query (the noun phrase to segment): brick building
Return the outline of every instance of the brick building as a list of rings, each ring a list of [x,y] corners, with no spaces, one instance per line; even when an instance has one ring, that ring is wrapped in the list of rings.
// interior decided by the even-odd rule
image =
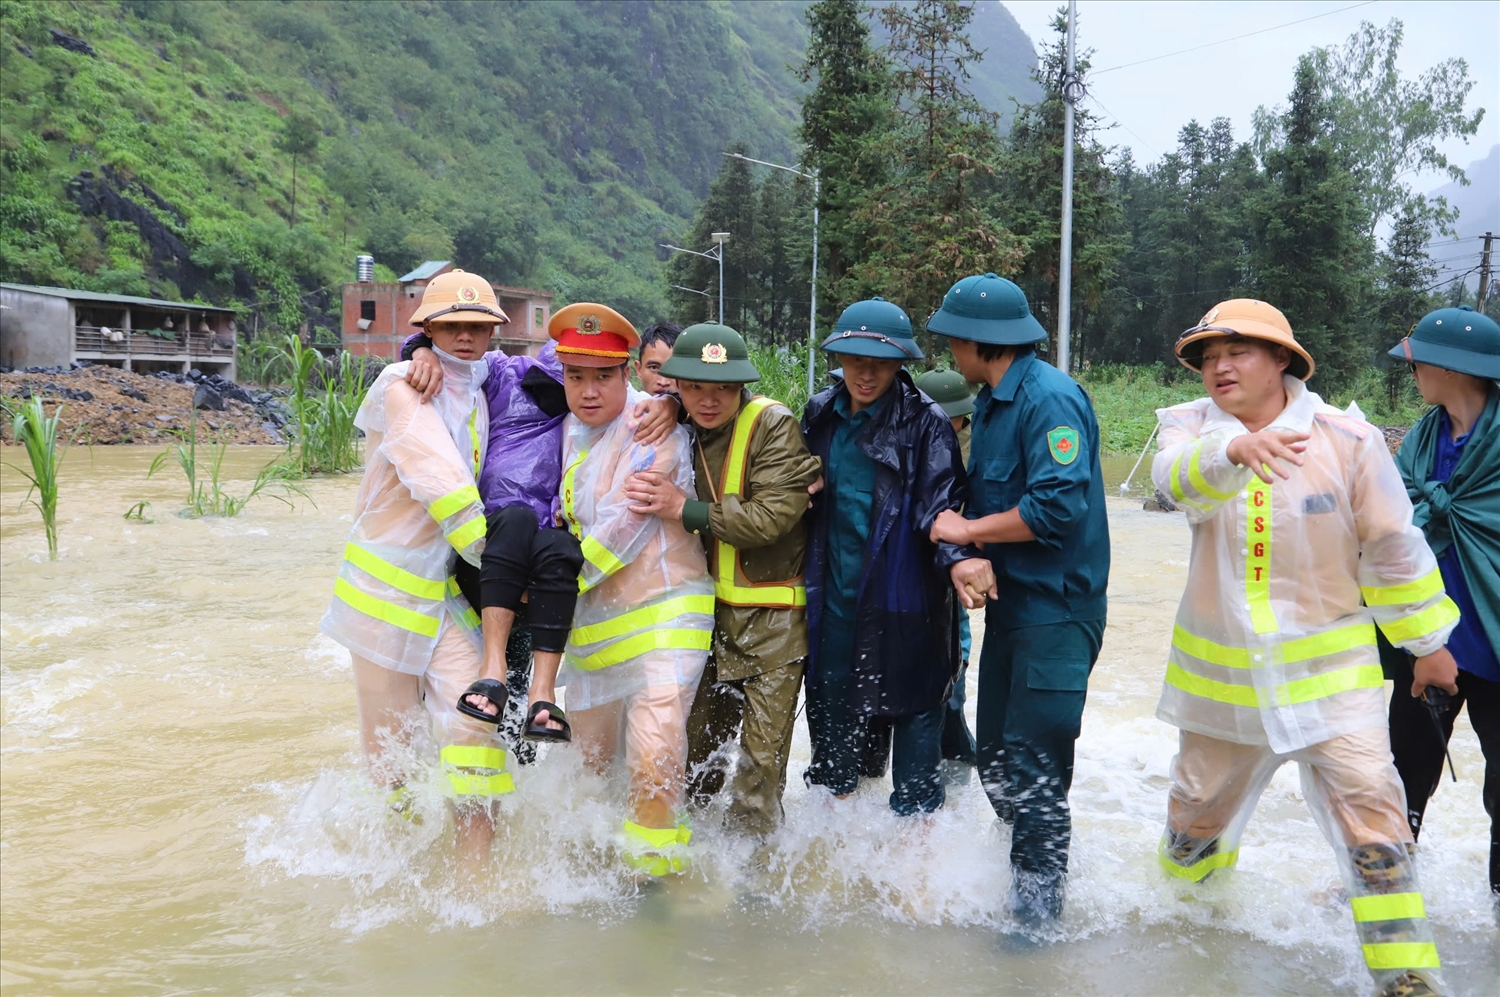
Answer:
[[[454,269],[452,261],[429,261],[392,283],[352,282],[343,285],[343,315],[341,337],[344,349],[354,355],[371,355],[394,359],[398,357],[401,345],[414,330],[409,322],[421,300],[422,290],[431,278]],[[548,292],[491,284],[496,296],[511,322],[499,327],[499,334],[491,340],[490,348],[513,354],[536,355],[547,340],[546,328],[554,296]]]

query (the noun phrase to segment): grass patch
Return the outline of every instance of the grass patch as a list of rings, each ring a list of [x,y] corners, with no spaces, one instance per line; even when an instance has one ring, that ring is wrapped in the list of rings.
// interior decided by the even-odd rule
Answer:
[[[748,345],[749,358],[761,376],[761,380],[749,386],[755,393],[767,396],[783,403],[800,417],[803,413],[809,397],[807,389],[806,346],[804,342],[795,348],[783,346]],[[815,391],[819,391],[829,383],[827,357],[820,349],[815,354]]]

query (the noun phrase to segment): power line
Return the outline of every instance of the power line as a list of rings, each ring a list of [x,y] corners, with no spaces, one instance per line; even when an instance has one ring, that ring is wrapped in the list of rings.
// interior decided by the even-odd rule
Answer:
[[[1115,66],[1092,72],[1095,76],[1121,69],[1129,68],[1224,44],[1287,27],[1299,24],[1369,5],[1375,0],[1364,1],[1319,14],[1208,43],[1125,64]]]
[[[1091,100],[1103,111],[1111,117],[1119,127],[1123,128],[1138,140],[1143,148],[1159,158],[1163,158],[1161,154],[1137,133],[1126,124],[1120,117],[1103,105],[1093,93],[1085,90],[1085,95]]]

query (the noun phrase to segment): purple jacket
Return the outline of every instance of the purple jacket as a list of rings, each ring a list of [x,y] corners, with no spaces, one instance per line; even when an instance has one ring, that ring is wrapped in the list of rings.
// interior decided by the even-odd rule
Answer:
[[[498,350],[484,354],[491,372],[485,386],[489,411],[489,439],[478,485],[487,515],[509,506],[522,505],[535,512],[540,527],[552,527],[560,507],[562,427],[566,412],[550,417],[523,386],[523,378],[535,368],[561,386],[562,366],[555,356],[555,344],[549,340],[536,358],[508,355]],[[403,345],[402,355],[407,358],[416,346],[428,344],[420,333],[409,338]]]

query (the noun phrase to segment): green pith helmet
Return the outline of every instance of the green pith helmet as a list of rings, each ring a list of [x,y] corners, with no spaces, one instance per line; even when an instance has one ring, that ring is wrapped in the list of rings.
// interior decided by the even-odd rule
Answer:
[[[834,332],[821,344],[825,352],[907,361],[923,359],[924,354],[915,342],[910,321],[904,310],[894,303],[876,297],[849,305],[838,318]]]
[[[1500,380],[1500,324],[1467,306],[1434,310],[1419,321],[1406,339],[1388,352],[1390,356],[1407,361],[1426,364],[1487,379]]]
[[[995,345],[1025,345],[1047,340],[1047,333],[1031,313],[1024,293],[1016,284],[992,273],[963,278],[949,289],[939,310],[930,317],[926,325],[927,331],[954,338]]]
[[[660,376],[673,379],[717,383],[746,383],[760,380],[758,372],[749,358],[747,346],[739,333],[728,326],[715,323],[701,323],[689,327],[680,334],[673,347],[672,355],[660,369]]]
[[[963,376],[954,370],[934,371],[925,372],[915,380],[915,386],[939,405],[950,418],[972,415],[975,408],[973,397]]]

